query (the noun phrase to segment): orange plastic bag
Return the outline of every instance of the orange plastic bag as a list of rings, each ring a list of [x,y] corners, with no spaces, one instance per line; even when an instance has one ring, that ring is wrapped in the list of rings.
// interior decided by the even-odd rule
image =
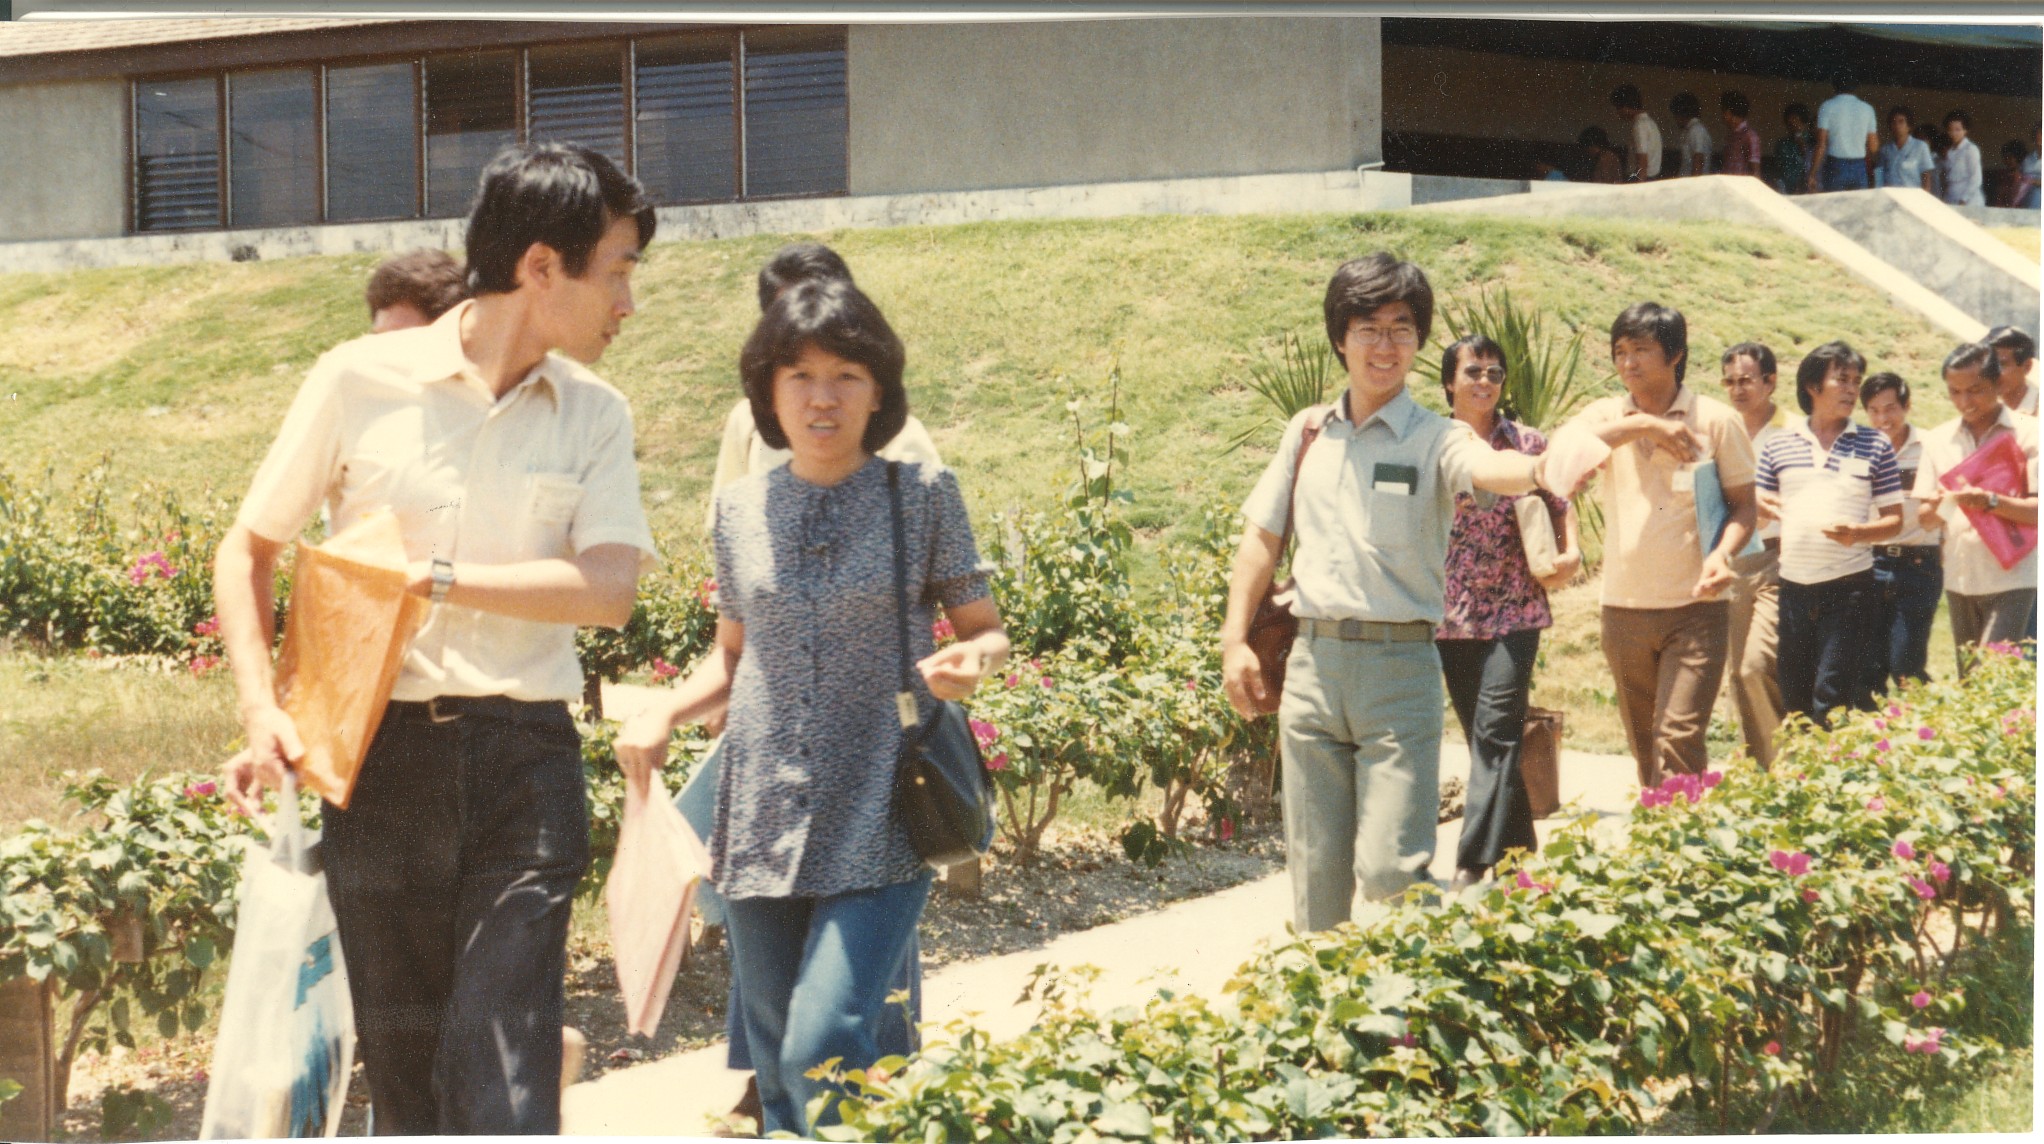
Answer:
[[[699,881],[709,872],[710,860],[705,848],[666,792],[657,769],[641,784],[628,781],[614,864],[605,887],[616,968],[631,1034],[652,1036],[656,1029],[690,939],[689,921]]]
[[[317,547],[299,543],[284,637],[275,672],[279,705],[293,719],[306,752],[296,768],[301,783],[344,810],[367,750],[388,703],[409,642],[428,617],[430,603],[406,590],[406,555],[397,518],[387,510],[373,513]]]

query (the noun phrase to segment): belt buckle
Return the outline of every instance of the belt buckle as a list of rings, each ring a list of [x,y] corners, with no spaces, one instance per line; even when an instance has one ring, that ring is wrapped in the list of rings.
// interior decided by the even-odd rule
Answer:
[[[1364,639],[1363,621],[1351,618],[1346,618],[1339,621],[1338,626],[1339,638],[1352,641]]]
[[[459,720],[463,715],[457,710],[443,715],[440,706],[440,696],[435,696],[428,700],[426,705],[429,718],[434,724],[444,724]]]

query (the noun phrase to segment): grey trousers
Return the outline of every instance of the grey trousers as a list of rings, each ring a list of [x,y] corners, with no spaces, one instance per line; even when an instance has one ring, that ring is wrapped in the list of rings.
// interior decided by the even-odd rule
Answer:
[[[1774,755],[1773,739],[1786,713],[1777,670],[1779,599],[1779,552],[1765,550],[1733,561],[1736,577],[1730,593],[1728,676],[1746,752],[1764,768],[1770,766]]]
[[[1439,798],[1438,770],[1444,699],[1440,658],[1433,642],[1381,643],[1301,635],[1293,647],[1278,715],[1283,769],[1283,814],[1297,928],[1304,932],[1328,929],[1350,919],[1356,894],[1372,900],[1392,897],[1426,876],[1436,845]]]
[[[1965,595],[1955,592],[1947,593],[1958,671],[1962,677],[1970,671],[1977,653],[1973,649],[1989,643],[2015,643],[2024,639],[2037,599],[2037,590],[2032,587],[1987,595]]]

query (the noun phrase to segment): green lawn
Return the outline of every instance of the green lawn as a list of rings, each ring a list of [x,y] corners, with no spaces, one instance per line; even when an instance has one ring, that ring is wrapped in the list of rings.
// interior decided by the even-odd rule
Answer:
[[[2040,250],[2039,229],[2035,226],[2027,227],[2002,227],[1988,228],[1989,233],[2033,260],[2038,259]]]

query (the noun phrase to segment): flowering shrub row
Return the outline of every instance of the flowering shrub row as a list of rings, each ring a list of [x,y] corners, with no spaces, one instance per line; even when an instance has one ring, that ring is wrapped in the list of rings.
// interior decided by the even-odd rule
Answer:
[[[1855,1072],[1873,1071],[1888,1099],[1993,1049],[1989,1005],[1969,996],[1996,956],[2027,947],[2034,868],[2034,671],[2018,658],[1995,654],[1967,682],[1907,690],[1883,714],[1849,719],[1829,735],[1792,727],[1772,774],[1746,764],[1649,790],[1620,838],[1579,821],[1496,882],[1442,902],[1423,887],[1360,925],[1297,938],[1244,965],[1225,1003],[1174,997],[1104,1014],[1087,1010],[1068,981],[1049,982],[1039,1025],[1024,1037],[996,1044],[963,1024],[918,1061],[888,1060],[854,1075],[835,1138],[984,1140],[1279,1139],[1325,1136],[1639,1132],[1657,1090],[1719,1117],[1719,1129],[1766,1127],[1789,1101],[1839,1096],[1841,1052],[1857,1028]]]

